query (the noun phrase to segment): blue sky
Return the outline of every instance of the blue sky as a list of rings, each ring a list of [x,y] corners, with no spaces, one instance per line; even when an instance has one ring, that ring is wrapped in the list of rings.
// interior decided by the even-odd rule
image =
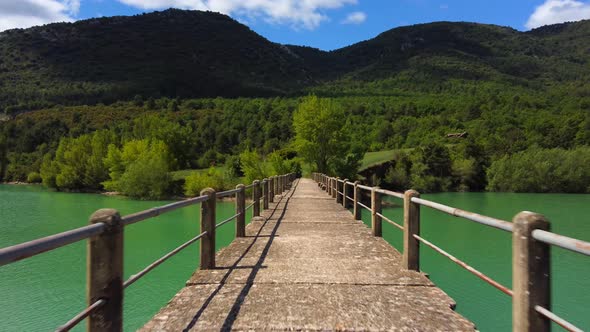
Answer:
[[[123,0],[0,0],[0,30],[18,27],[27,27],[51,22],[70,21],[100,16],[130,15],[173,7],[187,9],[206,9],[225,13],[248,25],[255,31],[272,41],[287,44],[305,45],[330,50],[371,38],[382,32],[395,27],[435,21],[466,21],[504,25],[520,30],[526,30],[542,25],[590,18],[590,0],[393,0]]]

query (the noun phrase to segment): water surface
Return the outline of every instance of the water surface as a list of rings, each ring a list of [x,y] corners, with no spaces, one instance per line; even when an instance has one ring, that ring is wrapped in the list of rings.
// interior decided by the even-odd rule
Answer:
[[[0,322],[2,331],[46,331],[55,329],[85,307],[85,273],[86,247],[83,241],[69,246],[0,268]],[[124,215],[167,203],[166,201],[137,201],[124,198],[90,194],[71,194],[48,191],[38,186],[14,186],[0,185],[0,248],[86,225],[91,214],[99,208],[116,208]],[[435,201],[509,221],[518,211],[529,210],[545,214],[551,221],[554,232],[586,240],[590,239],[590,195],[475,193],[446,193],[423,196]],[[508,233],[444,214],[422,207],[422,236],[503,284],[511,287],[511,237]],[[430,274],[431,279],[457,302],[457,311],[474,321],[481,331],[511,331],[511,305],[510,298],[423,245],[421,252],[421,269]],[[178,210],[125,228],[125,278],[129,277],[163,255],[199,233],[199,205]],[[125,330],[134,330],[140,327],[156,313],[184,284],[198,265],[198,244],[194,244],[172,258],[127,289],[125,293]],[[555,312],[584,329],[590,328],[590,318],[587,304],[590,300],[590,258],[553,247],[552,293]],[[234,239],[234,223],[228,223],[217,231],[217,248],[225,246]],[[401,231],[384,222],[384,238],[401,251]],[[385,215],[396,221],[402,222],[401,200],[392,198],[393,207],[384,209]],[[233,216],[234,204],[230,202],[218,202],[218,220]],[[365,211],[362,218],[369,223],[369,214]],[[83,330],[83,322],[77,330]]]
[[[442,193],[421,196],[427,199],[462,209],[509,221],[519,212],[526,210],[544,214],[550,221],[553,232],[590,241],[590,195],[576,194],[527,194],[505,193]],[[421,207],[421,236],[511,289],[512,268],[511,264],[512,246],[510,233],[442,213],[426,207]],[[473,275],[428,247],[421,245],[421,270],[429,274],[432,281],[454,299],[457,304],[457,311],[473,321],[481,331],[511,331],[511,298]],[[552,290],[553,312],[568,320],[584,330],[590,329],[590,317],[589,313],[590,293],[590,257],[552,246]],[[384,238],[402,253],[402,232],[384,221],[383,230]],[[394,207],[384,208],[384,215],[403,225],[402,199],[388,198]],[[370,226],[370,214],[363,210],[363,221]],[[562,331],[556,324],[553,331]]]

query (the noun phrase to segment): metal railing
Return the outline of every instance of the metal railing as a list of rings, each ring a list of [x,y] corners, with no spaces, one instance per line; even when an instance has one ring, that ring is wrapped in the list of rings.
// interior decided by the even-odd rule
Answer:
[[[90,216],[90,225],[0,249],[0,266],[12,263],[83,240],[88,240],[87,267],[87,307],[63,325],[57,328],[57,331],[68,331],[88,317],[87,331],[123,331],[123,291],[161,264],[192,244],[200,240],[200,269],[215,269],[215,232],[217,228],[236,219],[236,237],[245,237],[245,218],[247,209],[253,208],[253,217],[260,216],[261,209],[268,209],[276,194],[280,194],[287,190],[289,185],[295,178],[294,174],[285,174],[254,182],[247,186],[240,184],[235,189],[219,192],[209,188],[202,191],[200,196],[153,208],[121,217],[117,211],[112,209],[100,209]],[[201,233],[166,254],[123,282],[123,257],[124,227],[171,211],[201,203],[200,212]],[[216,224],[216,198],[233,197],[236,201],[236,214]],[[252,189],[252,204],[245,206],[246,189]]]
[[[420,259],[419,252],[421,243],[432,249],[512,298],[513,331],[538,332],[550,331],[551,321],[569,331],[583,331],[551,311],[550,288],[551,271],[550,266],[550,246],[554,245],[590,257],[590,242],[589,242],[549,232],[549,221],[542,215],[530,212],[520,212],[510,222],[463,210],[420,198],[420,194],[412,189],[402,193],[361,185],[358,181],[352,182],[314,172],[312,176],[319,186],[346,208],[352,204],[353,213],[356,220],[361,220],[361,209],[367,209],[371,214],[371,227],[374,236],[382,236],[381,226],[383,220],[403,231],[403,249],[402,266],[409,270],[420,271]],[[505,286],[420,236],[420,209],[421,205],[450,215],[468,220],[490,227],[512,233],[512,289]],[[383,195],[403,199],[404,217],[403,226],[383,215],[381,203]],[[361,190],[369,191],[371,195],[371,206],[361,203]],[[345,188],[353,186],[352,199],[350,199],[351,193]]]

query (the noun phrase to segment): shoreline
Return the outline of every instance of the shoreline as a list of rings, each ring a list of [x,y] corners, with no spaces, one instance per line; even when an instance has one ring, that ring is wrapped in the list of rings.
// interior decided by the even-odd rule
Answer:
[[[97,194],[109,197],[122,197],[137,201],[147,200],[148,201],[180,201],[192,198],[193,197],[181,196],[169,196],[158,199],[147,199],[133,198],[116,191],[104,191],[100,190],[84,189],[61,191],[45,187],[40,183],[31,183],[19,181],[11,181],[9,182],[0,182],[1,185],[20,186],[40,186],[50,191],[65,193],[78,194]],[[218,198],[217,201],[235,202],[235,197],[224,197],[222,198]],[[246,197],[246,201],[252,201],[252,197]]]

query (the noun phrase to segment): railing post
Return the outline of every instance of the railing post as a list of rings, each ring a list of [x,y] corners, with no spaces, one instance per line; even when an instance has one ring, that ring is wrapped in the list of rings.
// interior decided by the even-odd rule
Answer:
[[[281,194],[279,189],[279,185],[280,179],[278,176],[274,176],[274,191],[275,195],[279,195]]]
[[[344,208],[347,208],[348,204],[347,191],[348,184],[347,186],[348,179],[345,179],[343,183],[342,191],[343,193],[342,204]]]
[[[417,191],[409,190],[404,193],[404,223],[403,256],[403,267],[408,270],[419,271],[420,266],[419,261],[419,241],[413,236],[420,234],[420,205],[411,201],[412,197],[420,197],[420,195]]]
[[[382,237],[382,218],[378,214],[382,214],[382,207],[381,194],[376,191],[379,187],[372,187],[371,196],[372,221],[372,230],[373,236]]]
[[[332,183],[333,185],[332,179],[331,177],[327,177],[326,179],[327,187],[327,192],[330,197],[332,194]]]
[[[200,196],[207,195],[208,197],[207,201],[201,203],[201,232],[207,232],[207,234],[200,239],[200,269],[203,270],[215,268],[215,230],[216,208],[216,194],[214,189],[210,188],[206,188],[201,191]]]
[[[338,181],[339,177],[335,177],[334,179],[333,177],[333,185],[332,198],[336,199],[337,202],[338,200]]]
[[[530,212],[521,212],[513,218],[514,229],[513,234],[513,257],[512,261],[513,275],[513,310],[513,331],[524,332],[548,332],[551,328],[551,322],[536,311],[534,306],[538,305],[550,310],[551,308],[550,246],[533,238],[532,233],[536,229],[550,231],[550,222],[542,215]]]
[[[337,178],[336,187],[337,188],[336,199],[337,204],[342,204],[342,197],[341,193],[343,192],[342,190],[342,186],[340,182],[340,178]]]
[[[359,181],[355,181],[354,184],[354,192],[353,211],[354,219],[357,220],[361,220],[361,206],[358,204],[361,198],[361,194],[359,186]]]
[[[266,177],[263,181],[263,209],[265,210],[269,208],[269,185],[268,180]]]
[[[261,216],[260,215],[260,181],[256,179],[253,183],[253,217]]]
[[[245,210],[245,186],[242,184],[238,184],[235,188],[239,190],[236,194],[236,214],[238,214],[236,221],[236,237],[245,237],[245,219],[246,215]]]
[[[329,194],[332,198],[333,197],[334,185],[334,180],[331,176],[329,179],[329,185],[330,187]]]
[[[123,227],[119,213],[112,209],[102,209],[95,212],[90,218],[90,224],[103,223],[107,226],[103,233],[89,239],[87,243],[87,302],[88,306],[100,299],[105,299],[106,303],[97,309],[87,318],[87,331],[123,331]]]
[[[270,203],[273,203],[274,201],[274,195],[275,197],[274,190],[274,184],[275,180],[274,177],[271,176],[269,179],[269,185],[268,183],[269,191],[269,195],[268,199]]]

